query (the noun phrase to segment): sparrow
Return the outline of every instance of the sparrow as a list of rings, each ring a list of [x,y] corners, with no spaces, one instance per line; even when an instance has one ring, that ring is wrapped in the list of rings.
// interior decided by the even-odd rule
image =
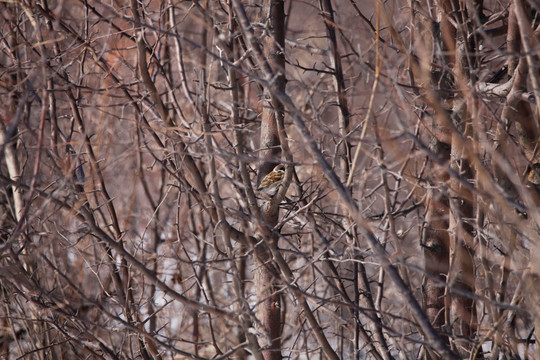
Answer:
[[[265,176],[260,184],[257,189],[258,191],[266,194],[270,196],[274,196],[277,192],[283,180],[285,171],[284,172],[285,167],[283,164],[279,164],[269,173]]]

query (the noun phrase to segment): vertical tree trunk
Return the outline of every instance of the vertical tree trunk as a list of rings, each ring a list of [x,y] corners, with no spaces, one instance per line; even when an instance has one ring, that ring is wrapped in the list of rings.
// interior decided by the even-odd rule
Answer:
[[[433,33],[436,55],[443,66],[441,71],[433,72],[440,94],[445,101],[436,100],[443,107],[435,117],[433,133],[442,135],[435,139],[432,149],[459,177],[440,173],[435,181],[449,190],[447,194],[432,190],[428,191],[428,202],[424,235],[424,255],[426,271],[430,276],[424,279],[424,303],[428,315],[434,326],[441,327],[447,320],[451,325],[456,339],[452,343],[463,357],[468,355],[473,346],[469,340],[475,336],[476,317],[472,298],[451,292],[446,304],[444,297],[445,290],[440,284],[450,280],[448,287],[474,293],[473,230],[472,218],[474,218],[473,195],[466,183],[475,179],[468,158],[472,153],[464,148],[463,142],[474,136],[470,119],[474,104],[464,97],[455,97],[453,93],[466,94],[470,80],[469,68],[475,61],[468,56],[471,52],[466,7],[458,1],[449,0],[441,2],[438,14],[440,34]],[[447,67],[454,69],[451,75],[446,72]],[[429,359],[433,354],[425,353]],[[470,10],[480,9],[481,6]]]
[[[473,195],[459,179],[451,178],[450,182],[451,192],[449,229],[451,248],[451,268],[449,276],[449,288],[455,288],[470,293],[475,293],[474,278],[474,265],[473,234],[474,230],[472,220],[474,218]],[[476,314],[473,300],[469,296],[453,293],[450,298],[450,323],[452,327],[457,352],[463,357],[468,357],[472,347],[470,340],[474,338],[476,329]],[[453,141],[452,152],[452,162],[451,166],[463,179],[470,180],[474,178],[469,162],[465,159],[465,155],[461,147]],[[464,134],[470,133],[467,129]],[[459,136],[454,133],[454,137]]]
[[[423,306],[430,321],[435,329],[441,329],[445,323],[445,288],[442,284],[446,283],[446,279],[449,268],[449,238],[448,229],[449,207],[448,198],[446,192],[441,191],[442,183],[449,178],[446,174],[439,174],[440,176],[435,175],[431,180],[430,189],[427,194],[425,222],[424,229],[422,236],[422,243],[425,269],[427,276],[424,277],[422,286],[423,294]],[[442,142],[434,139],[431,149],[441,160],[447,162],[450,157],[450,147],[448,143]],[[427,359],[433,359],[434,355],[427,351],[425,357]]]
[[[530,65],[538,61],[538,58],[530,53],[531,11],[524,6],[524,2],[516,0],[511,10],[508,37],[509,45],[512,50],[520,50],[527,55],[520,58],[518,63],[512,57],[509,61],[509,70],[514,69],[513,75],[514,81],[513,85],[502,112],[502,123],[515,124],[519,146],[529,162],[526,184],[529,190],[525,202],[531,209],[529,216],[536,227],[536,237],[531,241],[530,254],[530,272],[525,278],[525,300],[535,326],[535,337],[539,333],[540,325],[540,305],[538,301],[540,297],[540,288],[538,284],[540,279],[540,246],[538,232],[540,221],[537,210],[540,205],[540,151],[538,151],[539,130],[538,123],[538,87],[533,85],[538,81],[538,70]],[[520,94],[527,91],[527,81],[531,81],[536,100],[536,108],[524,101]],[[540,347],[537,342],[535,353],[536,358],[540,358]],[[516,244],[510,243],[510,250]],[[502,180],[506,179],[501,175]]]
[[[475,155],[472,150],[465,147],[474,136],[472,118],[476,107],[474,97],[467,97],[469,83],[474,82],[474,77],[470,73],[470,67],[474,66],[475,60],[468,55],[474,52],[472,50],[468,19],[475,15],[468,14],[465,5],[452,0],[452,9],[455,14],[454,19],[457,25],[454,47],[455,51],[454,70],[454,87],[462,96],[453,99],[453,108],[452,117],[455,128],[452,133],[452,144],[450,168],[460,177],[450,177],[450,218],[449,227],[451,250],[449,286],[460,290],[466,293],[475,293],[474,256],[473,240],[474,234],[474,227],[473,223],[474,213],[472,186],[466,186],[473,183],[475,176],[470,164],[470,157]],[[450,320],[457,352],[463,357],[468,357],[473,347],[471,340],[475,338],[476,328],[476,314],[474,302],[470,296],[466,296],[461,293],[453,293],[450,298]],[[474,7],[471,11],[476,11]]]
[[[12,118],[15,116],[23,116],[17,110],[18,105],[18,100],[15,95],[16,91],[22,93],[24,89],[16,89],[21,86],[21,80],[16,73],[11,73],[9,76],[4,75],[4,80],[6,87],[10,90],[3,103],[4,106],[0,110],[0,145],[6,144],[3,150],[8,171],[8,176],[13,180],[20,181],[21,169],[16,151],[16,136],[18,127],[11,128],[19,122],[19,118]],[[20,220],[20,216],[23,209],[24,203],[21,189],[15,186],[10,186],[11,190],[12,212],[13,219],[17,222]],[[5,34],[7,44],[8,43],[13,61],[19,62],[18,45],[16,42],[16,35],[13,29],[10,29],[9,34]]]
[[[276,360],[281,359],[281,334],[282,326],[281,322],[282,316],[281,295],[279,291],[280,284],[274,275],[276,271],[270,257],[268,262],[264,263],[261,258],[257,257],[256,265],[257,269],[255,275],[257,298],[260,302],[258,310],[258,316],[264,331],[269,338],[271,344],[267,344],[268,349],[263,349],[263,356],[265,360]],[[284,117],[284,112],[282,104],[265,89],[263,97],[261,132],[261,155],[264,162],[260,167],[258,173],[258,183],[276,164],[280,162],[282,150],[280,142],[278,122],[283,129]],[[265,38],[263,44],[264,54],[270,66],[278,76],[276,80],[280,90],[284,92],[286,83],[285,72],[285,57],[284,53],[285,23],[284,0],[265,0],[262,11],[264,16],[269,16],[269,25],[271,36]],[[275,212],[270,205],[262,208],[264,223],[271,229],[277,224],[279,213],[279,207]],[[268,241],[278,242],[278,236],[272,232]]]
[[[445,301],[445,285],[449,269],[450,239],[448,231],[449,221],[449,201],[447,189],[448,173],[444,168],[436,164],[433,159],[428,159],[428,168],[434,167],[435,171],[428,174],[428,189],[425,202],[425,221],[423,229],[421,243],[423,250],[424,266],[426,273],[422,285],[423,306],[431,323],[436,329],[440,329],[445,325],[447,311]],[[438,105],[431,121],[430,128],[431,141],[429,146],[431,151],[443,165],[450,163],[451,145],[451,131],[444,119],[448,110],[450,77],[444,66],[441,66],[441,70],[432,68],[432,63],[445,64],[452,59],[446,55],[451,47],[442,38],[453,38],[454,33],[450,23],[444,15],[444,10],[438,9],[438,21],[437,26],[428,19],[422,19],[420,27],[422,31],[421,39],[425,56],[421,60],[422,72],[432,75],[424,81],[432,83],[435,90],[431,95],[432,101]],[[425,347],[424,359],[430,359],[439,358],[432,352]],[[432,58],[432,62],[426,60]],[[444,342],[448,343],[447,337]]]
[[[262,165],[259,167],[257,183],[268,173],[272,170],[275,165],[280,162],[281,150],[278,127],[278,122],[284,123],[284,113],[282,104],[265,89],[263,94],[262,103],[260,142],[261,151],[260,155],[263,161]],[[264,54],[268,63],[277,75],[277,83],[280,89],[284,91],[286,86],[285,67],[285,56],[284,52],[285,40],[285,23],[284,0],[265,0],[262,11],[264,16],[269,16],[269,27],[272,36],[267,36],[262,40]]]

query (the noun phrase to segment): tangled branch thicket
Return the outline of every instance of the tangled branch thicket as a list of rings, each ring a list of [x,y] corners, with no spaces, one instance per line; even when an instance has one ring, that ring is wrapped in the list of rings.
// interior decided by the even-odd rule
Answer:
[[[351,0],[179,1],[21,0],[0,3],[0,357],[7,359],[394,359],[495,359],[540,358],[535,329],[540,327],[540,235],[540,153],[538,145],[540,106],[540,27],[538,2],[526,0],[357,1]],[[280,189],[273,197],[256,191],[263,177],[279,163],[286,165]]]

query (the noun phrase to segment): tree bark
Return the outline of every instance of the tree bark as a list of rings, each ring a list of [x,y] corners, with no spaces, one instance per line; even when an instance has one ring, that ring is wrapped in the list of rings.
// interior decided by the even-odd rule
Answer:
[[[280,282],[275,276],[277,270],[269,256],[267,261],[257,256],[256,265],[257,269],[255,275],[257,299],[259,300],[258,315],[263,331],[270,341],[263,348],[263,356],[265,360],[278,360],[282,357],[281,353],[282,309],[281,301]],[[259,169],[257,183],[281,161],[282,151],[279,132],[279,123],[284,124],[284,111],[281,102],[276,98],[265,88],[263,92],[260,137],[261,155],[263,162]],[[285,19],[284,0],[265,0],[262,8],[263,16],[268,16],[270,35],[265,37],[263,41],[263,53],[269,65],[277,75],[276,84],[281,91],[285,91],[286,80],[285,75],[285,56],[284,52],[285,40]],[[265,226],[271,229],[277,224],[279,216],[279,206],[270,206],[269,202],[262,206],[262,215]],[[269,237],[263,240],[276,243],[279,238],[277,234],[271,233]]]

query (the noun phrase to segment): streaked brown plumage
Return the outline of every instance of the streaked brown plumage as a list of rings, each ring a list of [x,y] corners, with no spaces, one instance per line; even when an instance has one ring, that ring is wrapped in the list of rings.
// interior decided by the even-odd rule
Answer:
[[[283,180],[285,167],[283,164],[279,164],[269,173],[264,177],[257,190],[268,195],[273,196],[276,194]]]

